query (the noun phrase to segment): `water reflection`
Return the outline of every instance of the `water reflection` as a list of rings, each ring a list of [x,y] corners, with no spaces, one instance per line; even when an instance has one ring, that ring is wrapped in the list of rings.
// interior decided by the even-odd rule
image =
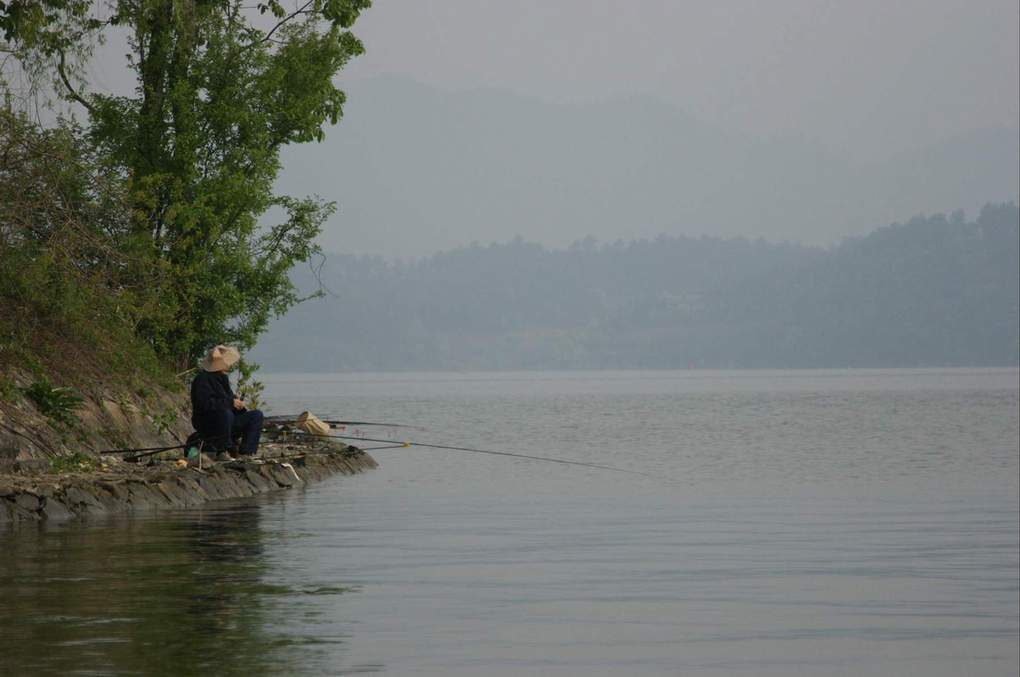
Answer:
[[[404,391],[404,382],[369,397],[355,389],[318,400],[304,391],[280,409],[307,407],[331,416],[372,417],[426,425],[422,439],[634,467],[684,479],[683,485],[486,456],[407,450],[380,453],[381,469],[242,504],[229,509],[0,536],[0,674],[337,674],[382,671],[403,675],[683,675],[980,677],[1017,674],[1018,434],[1016,370],[1002,370],[980,389],[962,372],[827,375],[729,376],[714,385],[666,388],[671,380],[611,381],[593,375],[522,384],[505,397],[500,385],[440,378],[424,395]]]
[[[135,519],[119,519],[96,525],[71,524],[52,528],[44,526],[0,532],[0,595],[4,612],[0,617],[0,674],[236,674],[257,675],[287,673],[296,660],[314,658],[317,640],[278,633],[274,628],[294,600],[311,592],[343,593],[344,587],[304,588],[270,581],[260,504],[248,502],[217,510]],[[341,650],[332,639],[331,655]]]

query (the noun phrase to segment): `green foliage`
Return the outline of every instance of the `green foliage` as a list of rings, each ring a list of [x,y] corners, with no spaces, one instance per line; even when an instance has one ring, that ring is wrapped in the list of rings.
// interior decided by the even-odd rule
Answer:
[[[14,380],[8,376],[0,374],[0,401],[13,402],[20,398],[21,392]]]
[[[157,354],[183,370],[209,345],[226,341],[249,348],[269,321],[299,300],[288,277],[291,267],[319,251],[313,241],[334,206],[317,198],[296,198],[272,193],[283,145],[322,140],[324,125],[338,122],[346,97],[332,82],[336,73],[364,48],[349,29],[369,0],[312,0],[290,9],[275,0],[258,5],[259,18],[240,0],[110,0],[102,12],[86,0],[46,0],[33,6],[16,0],[0,4],[0,27],[23,62],[49,64],[62,95],[85,106],[89,115],[90,166],[102,167],[119,179],[127,219],[108,234],[124,258],[119,263],[120,281],[145,280],[144,286],[125,298],[132,328]],[[111,25],[130,29],[128,64],[137,78],[136,96],[121,97],[89,93],[76,78],[67,56],[82,60]],[[43,280],[37,277],[29,283],[38,289]]]
[[[60,373],[69,380],[89,380],[101,375],[107,380],[129,380],[140,374],[165,382],[163,371],[151,346],[137,340],[135,327],[158,309],[159,266],[152,265],[152,257],[120,243],[130,235],[131,223],[123,183],[115,169],[102,162],[77,129],[69,125],[45,131],[23,117],[0,110],[0,338],[0,366],[25,368],[37,372]]]
[[[76,452],[70,455],[54,457],[50,462],[52,471],[56,473],[61,474],[76,472],[89,472],[98,468],[100,464],[97,459],[87,454],[80,452]]]
[[[23,394],[34,403],[43,414],[60,423],[67,425],[72,425],[78,421],[73,411],[84,401],[71,388],[56,386],[44,377],[22,390]]]
[[[237,397],[245,401],[249,409],[259,409],[262,405],[261,397],[264,390],[264,383],[254,379],[254,375],[260,367],[258,364],[246,361],[243,359],[238,362],[238,369],[239,373],[237,387]]]
[[[132,98],[91,95],[92,139],[129,177],[135,218],[134,235],[153,249],[168,273],[162,289],[165,314],[139,326],[160,353],[172,357],[183,369],[210,344],[224,341],[248,348],[273,315],[281,313],[298,299],[287,275],[294,263],[306,260],[318,250],[313,240],[334,206],[319,200],[273,195],[273,183],[280,167],[279,152],[285,144],[321,140],[325,123],[334,123],[341,117],[344,96],[331,79],[363,46],[345,29],[369,3],[363,0],[315,0],[291,14],[274,2],[261,8],[279,20],[261,29],[247,19],[240,2],[200,3],[149,0],[136,3],[118,3],[122,20],[136,28],[131,43],[140,96]],[[259,219],[269,211],[281,217],[277,224],[262,225]]]
[[[80,100],[73,83],[81,80],[84,70],[81,65],[91,56],[95,41],[82,38],[105,25],[109,25],[111,20],[102,20],[92,15],[94,0],[0,0],[0,50],[17,60],[20,71],[19,83],[14,87],[0,78],[0,93],[8,105],[19,104],[22,111],[37,111],[44,91],[50,82],[59,82],[72,100]]]
[[[18,42],[26,48],[50,51],[66,46],[70,37],[76,29],[87,26],[90,20],[87,15],[92,3],[88,0],[9,0],[6,2],[0,1],[0,31],[7,42]]]
[[[178,419],[178,414],[174,410],[157,414],[151,414],[150,417],[158,432],[161,434],[168,432],[176,423]]]

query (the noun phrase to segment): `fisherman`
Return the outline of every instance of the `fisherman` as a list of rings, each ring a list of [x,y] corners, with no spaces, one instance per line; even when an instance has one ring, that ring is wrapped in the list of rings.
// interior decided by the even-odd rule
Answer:
[[[191,385],[192,423],[207,448],[219,452],[219,460],[233,460],[231,453],[252,456],[256,454],[261,434],[263,414],[260,410],[248,410],[244,401],[236,397],[230,386],[228,372],[240,359],[240,353],[234,346],[218,345],[209,350],[201,362],[201,368]],[[239,448],[236,441],[239,436],[241,440]]]

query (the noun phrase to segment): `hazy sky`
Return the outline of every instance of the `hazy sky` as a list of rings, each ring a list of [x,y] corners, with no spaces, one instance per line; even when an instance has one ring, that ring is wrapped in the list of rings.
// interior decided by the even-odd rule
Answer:
[[[328,250],[403,256],[426,254],[475,240],[505,240],[517,235],[556,246],[592,234],[604,240],[671,234],[739,235],[827,243],[924,212],[978,207],[986,201],[1017,199],[1015,135],[972,135],[938,157],[904,154],[978,131],[1020,127],[1020,4],[1015,0],[702,0],[377,0],[353,28],[368,48],[338,78],[352,93],[346,122],[327,134],[327,142],[287,150],[281,185],[293,194],[317,193],[341,205],[320,239]],[[364,94],[380,75],[398,75],[444,91],[440,97],[455,107],[468,99],[447,93],[481,89],[504,90],[551,103],[579,103],[579,126],[592,123],[592,113],[611,108],[590,103],[650,94],[725,135],[775,141],[777,149],[826,147],[836,162],[826,164],[824,154],[769,158],[752,166],[731,157],[736,173],[755,171],[764,181],[746,185],[719,171],[719,182],[699,191],[678,172],[719,165],[719,157],[699,157],[691,144],[675,152],[678,166],[637,157],[620,169],[624,179],[638,176],[642,168],[659,167],[676,186],[653,190],[658,174],[631,186],[611,175],[612,163],[573,167],[568,175],[534,175],[526,171],[504,180],[519,143],[485,159],[486,138],[471,137],[455,109],[447,110],[452,127],[417,125],[443,109],[433,99],[419,111],[414,98],[399,101],[401,116]],[[92,85],[99,90],[127,92],[134,86],[123,67],[124,41],[114,35],[90,67]],[[493,111],[496,147],[501,123],[518,127],[525,143],[554,127],[545,108],[532,136],[525,120],[510,119],[525,108]],[[556,138],[532,151],[535,165],[568,166],[571,151]],[[429,163],[430,155],[460,148],[443,169]],[[846,165],[865,179],[874,173],[874,186],[846,181]],[[901,174],[879,175],[870,168],[895,163]],[[612,121],[592,132],[595,138],[614,129]],[[552,190],[576,179],[575,192]],[[622,162],[632,149],[622,148],[612,158]],[[464,176],[447,170],[465,165],[471,168]],[[946,174],[940,182],[925,171]]]
[[[527,0],[376,0],[353,29],[368,48],[339,78],[344,83],[383,74],[396,74],[448,89],[497,88],[558,102],[602,100],[632,94],[651,94],[721,128],[760,136],[797,135],[864,160],[879,159],[891,153],[922,147],[971,130],[993,127],[1017,128],[1020,115],[1020,3],[1014,0]],[[132,86],[123,71],[124,42],[114,35],[90,69],[95,88],[121,91]]]
[[[634,93],[652,93],[701,118],[727,128],[762,135],[801,135],[864,158],[924,145],[977,128],[1018,126],[1018,3],[1014,0],[773,0],[766,2],[719,0],[688,2],[669,0],[377,0],[356,27],[368,50],[342,77],[350,80],[391,72],[447,88],[494,87],[554,100],[590,100]]]

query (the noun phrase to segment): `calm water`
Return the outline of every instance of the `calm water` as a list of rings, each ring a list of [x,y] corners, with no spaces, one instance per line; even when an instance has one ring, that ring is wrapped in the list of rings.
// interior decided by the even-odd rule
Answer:
[[[198,511],[0,533],[0,674],[349,674],[365,672],[435,675],[1017,675],[1020,548],[1018,544],[1018,372],[1014,370],[847,371],[282,375],[264,378],[276,414],[310,409],[324,416],[413,423],[424,429],[363,428],[367,434],[575,459],[649,472],[654,478],[507,458],[413,448],[376,452],[382,467],[368,475],[330,480],[300,491]]]

